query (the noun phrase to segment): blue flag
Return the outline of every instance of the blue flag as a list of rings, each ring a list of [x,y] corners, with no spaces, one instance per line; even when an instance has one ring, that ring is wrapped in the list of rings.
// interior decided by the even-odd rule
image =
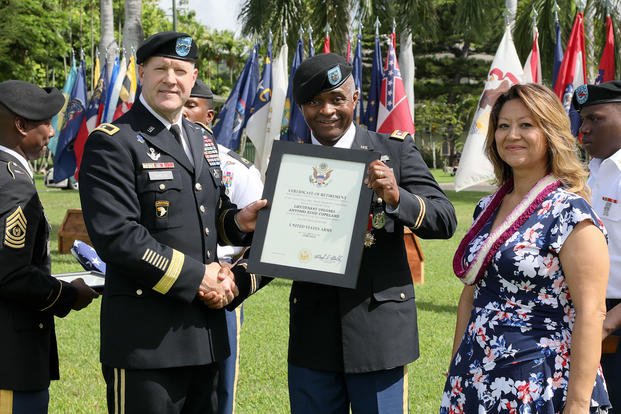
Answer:
[[[77,74],[77,68],[75,58],[72,58],[71,68],[69,73],[66,79],[62,92],[66,102],[61,111],[52,118],[52,126],[55,132],[55,134],[50,140],[48,144],[48,148],[53,155],[55,154],[58,141],[58,137],[59,133],[62,128],[64,120],[64,113],[66,109],[66,106],[75,82]]]
[[[554,48],[553,67],[552,81],[552,85],[555,85],[560,67],[564,57],[563,48],[561,42],[561,30],[560,25],[558,21],[555,22],[556,39],[556,43]]]
[[[315,55],[315,51],[312,36],[312,32],[310,32],[309,35],[309,57],[313,57]]]
[[[303,40],[299,38],[291,67],[283,117],[283,128],[280,139],[286,141],[302,143],[310,143],[310,131],[304,119],[299,106],[294,102],[292,89],[293,85],[293,78],[296,70],[304,59],[304,49]]]
[[[63,128],[60,132],[57,146],[54,158],[54,173],[53,178],[56,183],[73,176],[76,169],[76,160],[73,145],[83,120],[87,101],[85,67],[85,62],[82,61],[78,70],[78,74],[65,112],[65,120]]]
[[[255,45],[252,50],[246,62],[243,70],[228,98],[221,110],[215,122],[213,130],[217,142],[226,147],[235,150],[239,150],[241,135],[250,112],[249,110],[257,89],[259,73],[258,54],[258,45]]]
[[[115,108],[117,103],[115,99],[114,102],[111,102],[114,88],[120,69],[120,61],[118,55],[115,60],[108,84],[107,85],[107,89],[105,95],[105,103],[101,119],[102,124],[109,121],[106,118],[112,104]]]
[[[248,117],[260,110],[264,106],[270,102],[271,98],[272,72],[272,42],[270,41],[268,45],[267,55],[264,64],[260,81],[254,97]]]
[[[361,40],[361,35],[362,34],[358,33],[357,38],[357,43],[354,54],[353,63],[353,72],[352,72],[356,88],[360,91],[357,105],[355,109],[355,121],[359,124],[366,124],[364,114],[362,95],[362,63]]]
[[[377,127],[377,123],[381,85],[383,75],[382,56],[379,36],[375,36],[375,42],[371,73],[371,81],[368,94],[367,106],[364,118],[368,130],[375,131]]]

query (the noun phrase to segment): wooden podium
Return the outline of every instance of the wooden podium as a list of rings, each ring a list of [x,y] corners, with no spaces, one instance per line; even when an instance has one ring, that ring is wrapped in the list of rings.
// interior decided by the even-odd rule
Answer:
[[[406,249],[407,257],[414,284],[424,284],[424,255],[419,240],[408,227],[404,227],[404,241]]]
[[[58,237],[58,249],[59,253],[64,254],[69,253],[74,241],[77,239],[87,243],[92,246],[92,243],[89,237],[86,229],[82,211],[81,209],[68,209],[59,230]]]

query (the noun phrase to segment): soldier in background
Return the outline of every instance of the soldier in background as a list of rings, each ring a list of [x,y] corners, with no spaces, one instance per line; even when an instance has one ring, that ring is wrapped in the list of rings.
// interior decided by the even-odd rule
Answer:
[[[222,172],[222,182],[231,201],[241,208],[260,198],[263,190],[263,185],[260,172],[248,161],[232,150],[218,144],[219,153]],[[226,310],[227,325],[231,354],[226,360],[220,363],[219,382],[218,386],[219,414],[230,414],[234,411],[239,362],[240,336],[243,319],[243,305],[239,305],[234,311]],[[211,125],[215,115],[213,108],[213,94],[210,88],[198,78],[184,106],[184,116],[203,128],[203,134],[207,134],[214,142]],[[217,249],[218,259],[223,266],[230,265],[238,259],[243,253],[244,247],[218,245]]]
[[[0,229],[2,240],[0,244],[0,324],[3,328],[0,341],[0,413],[27,414],[40,414],[48,412],[50,380],[59,380],[59,364],[53,316],[64,317],[72,310],[81,310],[99,295],[80,278],[68,283],[51,277],[51,264],[49,248],[49,226],[35,186],[33,174],[28,161],[39,158],[45,151],[50,138],[55,134],[50,119],[62,108],[64,96],[55,88],[43,88],[18,80],[10,80],[0,83]]]

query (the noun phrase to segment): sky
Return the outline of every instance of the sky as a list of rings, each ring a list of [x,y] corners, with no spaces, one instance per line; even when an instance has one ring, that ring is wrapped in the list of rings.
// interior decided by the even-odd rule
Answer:
[[[242,0],[189,0],[189,9],[194,10],[197,14],[197,19],[207,27],[220,30],[227,29],[237,33],[241,32],[237,21],[237,17],[241,9]],[[169,14],[172,13],[172,0],[159,0],[160,7]]]

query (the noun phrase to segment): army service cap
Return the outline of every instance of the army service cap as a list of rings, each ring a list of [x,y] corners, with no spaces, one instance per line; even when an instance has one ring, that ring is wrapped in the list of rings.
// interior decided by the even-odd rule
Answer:
[[[348,65],[344,57],[333,53],[325,53],[316,55],[302,62],[294,74],[293,83],[293,95],[297,104],[302,105],[321,93],[332,90],[341,86],[352,72],[352,66]]]
[[[40,121],[50,119],[59,112],[65,103],[65,99],[61,92],[57,89],[52,87],[42,88],[36,85],[20,80],[8,80],[0,83],[0,103],[10,111],[15,114],[25,119],[33,121]]]
[[[149,57],[156,56],[160,56],[194,62],[198,56],[198,47],[192,38],[189,34],[171,31],[157,33],[147,38],[144,42],[138,49],[136,53],[136,60],[137,64],[143,64]]]
[[[573,106],[579,111],[584,107],[592,105],[611,103],[621,103],[621,80],[615,80],[595,85],[580,85],[575,91],[572,100]]]
[[[195,97],[205,99],[213,99],[213,93],[209,86],[199,79],[197,79],[190,93],[190,97]]]

